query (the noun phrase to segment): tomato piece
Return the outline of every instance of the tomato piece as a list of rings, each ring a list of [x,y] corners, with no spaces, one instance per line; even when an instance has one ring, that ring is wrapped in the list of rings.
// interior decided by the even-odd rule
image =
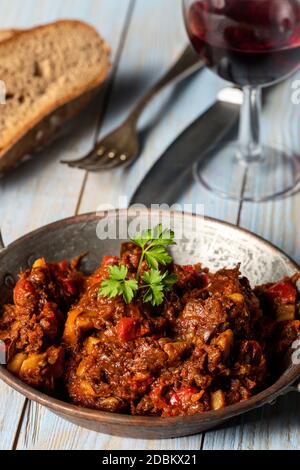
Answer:
[[[292,282],[287,281],[285,282],[279,282],[274,284],[268,288],[268,293],[273,299],[277,299],[282,303],[284,304],[295,303],[297,294],[296,288]]]
[[[199,391],[194,387],[182,387],[170,396],[170,404],[174,406],[179,405],[183,403],[189,402],[192,396],[193,395],[197,393]]]
[[[102,267],[105,267],[111,265],[115,265],[119,263],[119,258],[116,256],[104,256],[102,259]]]
[[[137,320],[133,318],[129,317],[123,317],[118,323],[117,328],[118,336],[121,341],[125,341],[125,342],[133,340],[137,338],[137,329],[138,327]]]
[[[129,317],[123,317],[118,323],[117,328],[117,332],[118,336],[121,341],[130,341],[141,337],[146,335],[150,333],[151,329],[147,321],[142,324],[139,318]]]
[[[198,271],[197,267],[194,265],[182,265],[181,268],[185,271],[190,273],[194,273]]]

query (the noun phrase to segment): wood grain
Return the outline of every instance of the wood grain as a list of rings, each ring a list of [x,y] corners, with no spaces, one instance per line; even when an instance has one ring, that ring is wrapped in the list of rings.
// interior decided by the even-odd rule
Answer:
[[[185,127],[213,102],[217,92],[225,83],[207,71],[161,94],[143,115],[140,125],[144,146],[140,159],[127,171],[118,170],[103,174],[89,174],[58,165],[61,158],[78,158],[92,147],[98,120],[101,125],[99,136],[104,134],[123,119],[136,100],[162,73],[172,63],[187,41],[182,21],[180,4],[174,6],[174,0],[121,0],[65,0],[45,0],[41,2],[34,0],[2,0],[0,7],[0,27],[24,27],[62,17],[79,18],[93,23],[113,46],[114,57],[119,59],[113,80],[100,98],[98,106],[81,119],[75,133],[62,139],[40,155],[36,162],[31,162],[0,182],[0,218],[4,241],[9,242],[33,228],[74,213],[94,210],[104,204],[127,206],[126,199],[119,200],[119,196],[130,196],[139,182],[161,153]],[[23,418],[21,414],[25,400],[0,383],[0,392],[3,398],[0,407],[0,448],[11,448],[14,442],[17,449],[168,449],[173,450],[224,449],[290,449],[299,448],[299,396],[291,396],[280,400],[274,405],[239,418],[222,429],[187,438],[157,441],[149,441],[117,438],[86,431],[59,418],[47,410],[33,403],[28,403]],[[204,204],[205,214],[236,223],[252,230],[276,243],[300,262],[299,215],[300,195],[267,204],[247,204],[243,206],[216,198],[194,183],[183,194],[180,202],[192,204],[192,210],[197,204]],[[299,132],[299,109],[290,103],[290,86],[288,82],[269,100],[264,121],[264,136],[271,141],[278,139],[292,147],[296,151],[300,151]],[[20,433],[16,436],[17,426],[21,419]],[[108,105],[103,116],[103,103]],[[129,12],[134,2],[131,18]]]
[[[87,450],[94,449],[117,450],[126,450],[157,449],[176,450],[180,449],[193,450],[200,449],[202,439],[200,435],[179,439],[145,440],[114,437],[107,435],[86,430],[70,423],[60,418],[43,408],[31,402],[27,413],[24,420],[18,444],[18,448],[27,449],[82,449]]]
[[[169,143],[174,139],[177,134],[203,110],[213,102],[215,94],[221,86],[213,75],[208,72],[188,82],[190,86],[164,92],[145,114],[141,123],[142,128],[149,126],[146,146],[138,162],[127,172],[124,179],[123,172],[101,175],[88,175],[79,210],[85,212],[96,210],[100,203],[114,202],[122,195],[130,195],[130,188],[133,190],[138,178],[142,178],[145,172]],[[137,98],[161,73],[163,68],[167,68],[186,44],[186,37],[181,22],[181,10],[175,11],[174,22],[168,23],[168,28],[162,30],[159,23],[154,21],[144,41],[140,41],[141,27],[147,20],[152,10],[163,16],[174,13],[174,3],[169,0],[162,3],[157,0],[153,2],[136,2],[132,18],[126,37],[110,103],[101,129],[105,132],[123,118]],[[49,436],[50,429],[55,429],[50,448],[62,448],[65,444],[65,434],[69,435],[69,429],[75,427],[44,410],[42,415],[38,414],[39,427],[44,430],[37,435],[29,423],[37,421],[30,416],[37,416],[33,403],[28,410],[27,416],[31,417],[24,421],[21,430],[18,448],[46,448],[48,440],[43,440],[43,436]],[[147,448],[154,447],[155,443],[148,441],[121,439],[98,435],[81,429],[74,434],[74,440],[70,444],[72,448],[78,448],[84,444],[88,448]],[[191,438],[162,441],[156,441],[160,448],[177,449],[181,448],[200,449],[202,436]],[[211,85],[210,92],[202,93],[199,84],[201,78]],[[227,204],[215,205],[212,200],[211,207],[220,212]],[[195,92],[198,98],[197,106],[191,106]],[[232,220],[237,211],[237,207],[227,217]],[[157,119],[163,108],[164,120]],[[119,100],[123,93],[127,96]],[[178,101],[174,102],[175,92]],[[192,202],[191,198],[186,202]]]
[[[65,137],[37,156],[35,162],[29,162],[18,169],[12,174],[0,180],[0,217],[2,234],[6,244],[10,242],[27,232],[54,220],[73,215],[76,210],[84,178],[84,172],[71,169],[58,163],[63,158],[78,158],[93,145],[98,118],[104,93],[86,115],[84,120],[78,119],[76,130],[73,134]],[[80,18],[95,25],[107,39],[115,54],[118,49],[120,37],[128,9],[129,1],[123,1],[121,6],[119,0],[100,1],[96,0],[86,0],[83,4],[81,0],[70,1],[50,0],[39,1],[25,0],[21,1],[2,1],[0,7],[1,19],[0,28],[11,27],[27,27],[65,17]],[[0,383],[0,393],[5,397],[0,406],[0,448],[10,448],[13,444],[24,401],[23,397],[12,392],[4,385]],[[24,422],[28,422],[27,415]],[[14,405],[9,407],[9,402]]]
[[[126,207],[126,201],[133,193],[137,185],[159,156],[185,127],[214,102],[217,92],[224,84],[208,70],[200,73],[181,84],[167,89],[146,109],[139,124],[144,149],[138,159],[128,171],[117,170],[100,174],[88,174],[80,206],[80,213],[95,210],[103,204]],[[174,7],[174,0],[156,0],[148,1],[138,0],[135,4],[131,23],[127,33],[112,95],[101,131],[101,137],[124,118],[133,104],[172,63],[186,46],[187,38],[183,23],[182,14],[180,6]],[[234,221],[239,205],[217,200],[198,186],[184,194],[180,202],[193,203],[205,203],[206,213],[224,219]],[[173,18],[162,25],[162,20],[158,21],[153,18]],[[129,87],[126,97],[123,97],[126,83]],[[146,23],[148,28],[142,28]],[[123,195],[125,199],[118,199]]]
[[[231,426],[215,432],[206,433],[204,440],[204,449],[300,449],[299,403],[300,397],[296,393],[278,400],[275,405],[263,408],[240,418]],[[293,196],[279,200],[261,204],[243,204],[241,212],[240,225],[271,241],[300,263],[300,239],[299,235],[300,223],[300,193]],[[292,152],[299,153],[300,147],[299,129],[300,125],[300,108],[291,103],[291,83],[295,76],[281,86],[271,96],[265,108],[263,124],[263,138],[265,143],[282,145],[286,148],[290,148]],[[257,184],[263,184],[258,174],[257,176]],[[273,185],[276,189],[276,180]]]

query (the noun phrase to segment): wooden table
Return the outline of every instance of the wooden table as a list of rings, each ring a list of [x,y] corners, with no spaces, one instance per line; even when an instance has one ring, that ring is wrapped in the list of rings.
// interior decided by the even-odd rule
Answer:
[[[98,28],[111,45],[113,52],[113,68],[110,79],[99,100],[79,122],[76,132],[61,139],[31,161],[0,181],[0,220],[4,241],[8,243],[31,230],[58,219],[95,210],[104,203],[116,205],[119,195],[130,196],[140,180],[170,142],[211,103],[223,83],[207,70],[175,88],[166,90],[146,111],[141,122],[144,146],[141,157],[130,170],[99,174],[90,174],[58,164],[62,158],[77,158],[89,150],[98,134],[104,133],[122,119],[136,100],[173,61],[187,42],[182,20],[180,0],[0,0],[0,27],[25,27],[66,17],[78,18],[89,22]],[[180,439],[153,441],[118,438],[87,431],[60,419],[44,408],[28,400],[0,383],[0,449],[172,449],[186,450],[207,449],[300,449],[300,397],[295,394],[281,399],[275,404],[241,417],[225,428],[199,435]],[[226,220],[247,228],[272,241],[300,262],[300,195],[264,204],[237,204],[219,199],[195,185],[187,190],[181,202],[205,204],[205,214]],[[283,143],[295,151],[300,150],[300,107],[291,103],[292,84],[287,81],[268,101],[264,116],[264,137],[271,142]]]

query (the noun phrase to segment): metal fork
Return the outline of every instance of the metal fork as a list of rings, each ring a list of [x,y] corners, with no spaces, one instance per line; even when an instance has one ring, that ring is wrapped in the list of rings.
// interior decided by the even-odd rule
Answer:
[[[203,68],[204,64],[195,53],[189,45],[184,51],[177,61],[168,71],[139,101],[123,124],[100,140],[89,154],[82,158],[77,160],[61,161],[71,167],[76,167],[90,171],[99,171],[106,170],[120,166],[127,166],[133,162],[138,156],[140,148],[140,143],[137,128],[138,120],[144,109],[155,95],[165,87],[170,84],[175,83]]]

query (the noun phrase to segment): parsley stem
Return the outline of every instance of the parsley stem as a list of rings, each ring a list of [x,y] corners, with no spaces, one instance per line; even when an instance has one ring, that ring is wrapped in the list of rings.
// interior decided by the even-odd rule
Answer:
[[[142,265],[144,259],[144,255],[145,253],[143,249],[142,254],[139,261],[136,277],[136,280],[139,281],[140,273]]]
[[[152,248],[152,243],[150,243],[147,247],[142,249],[142,253],[139,262],[136,276],[136,280],[139,281],[141,268],[145,257],[146,252],[151,248]]]

